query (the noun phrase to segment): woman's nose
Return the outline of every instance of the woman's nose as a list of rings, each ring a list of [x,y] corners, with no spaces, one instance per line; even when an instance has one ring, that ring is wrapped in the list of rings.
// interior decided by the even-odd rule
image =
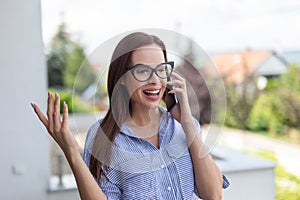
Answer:
[[[149,80],[150,83],[160,83],[161,82],[161,78],[156,75],[156,73],[153,73]]]

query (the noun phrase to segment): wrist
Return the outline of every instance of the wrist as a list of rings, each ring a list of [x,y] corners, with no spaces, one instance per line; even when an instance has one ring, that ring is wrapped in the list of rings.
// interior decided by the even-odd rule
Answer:
[[[183,101],[183,103],[182,101],[180,105],[181,113],[182,117],[184,118],[188,117],[192,117],[190,106],[188,102],[187,101]]]
[[[75,150],[76,149],[72,150],[68,150],[67,152],[64,152],[65,155],[70,165],[72,165],[76,164],[79,159],[83,159],[82,158],[81,154],[79,150]]]

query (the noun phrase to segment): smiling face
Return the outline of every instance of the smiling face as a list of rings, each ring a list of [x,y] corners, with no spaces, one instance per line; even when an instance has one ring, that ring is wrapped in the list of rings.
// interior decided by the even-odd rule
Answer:
[[[146,81],[141,82],[135,79],[132,74],[128,71],[125,76],[124,83],[131,97],[131,104],[133,109],[138,108],[154,108],[158,107],[163,96],[165,89],[167,80],[160,78],[154,73],[152,75],[150,79]],[[165,62],[165,61],[162,49],[156,44],[147,45],[140,47],[133,52],[131,58],[130,66],[134,66],[140,64],[147,65],[154,69],[158,65]]]

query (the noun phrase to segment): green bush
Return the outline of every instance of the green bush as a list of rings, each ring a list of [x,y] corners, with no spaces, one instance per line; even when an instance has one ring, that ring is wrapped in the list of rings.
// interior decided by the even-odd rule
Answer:
[[[68,106],[69,113],[82,113],[91,112],[95,111],[95,107],[92,106],[85,102],[77,95],[72,92],[73,91],[65,90],[49,89],[49,91],[53,94],[55,94],[57,92],[60,96],[60,110],[62,114],[63,106],[63,102],[66,102]]]
[[[256,101],[251,111],[247,120],[247,129],[254,131],[268,131],[277,134],[282,134],[284,131],[285,126],[284,126],[283,122],[283,118],[279,112],[278,112],[276,99],[277,97],[272,93],[268,93],[266,94],[262,94]]]
[[[277,78],[272,79],[269,81],[267,89],[261,94],[254,104],[250,112],[250,114],[247,120],[247,129],[254,131],[267,131],[273,134],[280,135],[286,135],[289,128],[300,128],[300,66],[291,66],[288,71],[288,72],[284,74]]]
[[[281,113],[284,117],[284,123],[289,127],[300,128],[300,67],[295,65],[290,67],[287,73],[283,74],[278,80],[277,87],[273,92],[277,92],[277,94],[280,99],[280,101],[278,101],[278,108]]]
[[[246,122],[249,116],[251,110],[259,94],[258,90],[255,86],[256,84],[256,80],[253,75],[246,77],[243,83],[239,84],[227,83],[225,84],[226,94],[226,112],[225,125],[235,128],[244,129],[246,129]]]

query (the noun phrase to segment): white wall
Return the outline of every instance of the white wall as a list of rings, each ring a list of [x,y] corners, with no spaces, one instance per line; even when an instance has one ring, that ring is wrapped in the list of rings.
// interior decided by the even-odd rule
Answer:
[[[31,101],[39,103],[44,110],[46,106],[46,67],[43,52],[41,33],[41,11],[40,0],[0,0],[0,89],[1,93],[0,104],[0,121],[1,125],[0,133],[1,137],[0,142],[0,199],[8,199],[12,200],[23,199],[46,199],[49,174],[49,149],[48,144],[49,138],[42,126],[34,115],[30,105]]]
[[[240,152],[227,148],[221,147],[220,145],[213,149],[213,155],[222,159],[217,159],[216,161],[218,165],[221,169],[223,174],[229,179],[230,185],[227,189],[223,190],[223,200],[250,200],[254,199],[265,200],[275,200],[275,184],[274,180],[275,176],[274,171],[275,163],[265,159],[255,156]],[[231,141],[235,140],[231,137]]]
[[[275,191],[274,174],[274,170],[271,168],[266,168],[266,169],[243,171],[228,173],[224,174],[231,179],[230,180],[231,185],[225,190],[223,190],[223,200],[255,200],[253,199],[262,200],[275,200]]]

